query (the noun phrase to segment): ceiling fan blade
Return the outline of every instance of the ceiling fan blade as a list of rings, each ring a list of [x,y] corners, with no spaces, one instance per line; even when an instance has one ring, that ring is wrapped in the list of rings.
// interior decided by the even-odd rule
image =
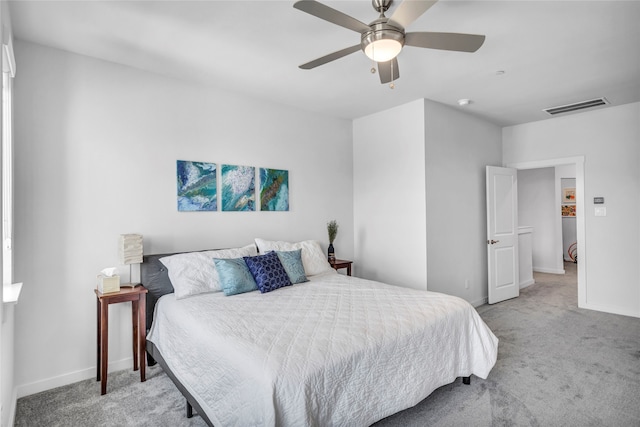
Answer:
[[[378,62],[378,72],[380,76],[381,83],[384,84],[389,83],[399,78],[399,70],[398,66],[397,57],[391,60],[386,62]],[[392,69],[393,71],[393,79],[392,76]]]
[[[414,21],[435,4],[439,0],[404,0],[397,8],[389,20],[389,24],[394,25],[394,23],[402,28],[406,28]]]
[[[426,48],[455,51],[468,52],[475,52],[482,46],[485,40],[485,35],[455,33],[433,32],[413,32],[411,33],[406,33],[405,40],[405,45]]]
[[[299,66],[299,68],[308,70],[346,56],[359,50],[361,50],[361,46],[362,45],[359,44],[337,51],[314,60],[306,63]]]
[[[335,9],[313,0],[300,0],[293,4],[294,8],[295,8],[332,23],[360,33],[370,31],[370,27],[364,23]]]

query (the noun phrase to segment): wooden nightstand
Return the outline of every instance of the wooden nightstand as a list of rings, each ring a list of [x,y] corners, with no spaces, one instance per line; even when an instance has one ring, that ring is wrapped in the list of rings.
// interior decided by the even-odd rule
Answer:
[[[108,356],[108,310],[109,304],[131,301],[132,305],[133,347],[133,357],[134,371],[140,369],[140,373],[141,383],[146,380],[145,376],[146,362],[145,354],[146,340],[146,319],[145,315],[146,309],[146,297],[147,289],[141,285],[133,288],[123,287],[119,292],[107,293],[104,294],[95,289],[97,300],[97,381],[101,381],[101,395],[106,394],[107,384]]]
[[[349,260],[345,260],[338,259],[334,260],[336,261],[330,262],[331,267],[337,270],[344,268],[348,269],[347,270],[347,275],[351,277],[351,267],[353,262]]]

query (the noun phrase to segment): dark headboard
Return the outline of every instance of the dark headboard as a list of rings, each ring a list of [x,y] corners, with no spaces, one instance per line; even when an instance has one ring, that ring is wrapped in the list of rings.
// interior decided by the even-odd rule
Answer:
[[[148,289],[148,293],[146,297],[146,328],[148,331],[151,326],[153,318],[155,306],[159,298],[164,295],[169,293],[173,293],[174,289],[169,278],[167,268],[158,259],[172,255],[172,252],[167,254],[163,254],[147,255],[143,256],[143,261],[140,267],[140,272],[141,282],[144,287]]]

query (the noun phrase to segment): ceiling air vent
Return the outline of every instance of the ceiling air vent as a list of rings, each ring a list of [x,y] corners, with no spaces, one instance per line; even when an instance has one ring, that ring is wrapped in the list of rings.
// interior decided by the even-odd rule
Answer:
[[[605,97],[594,99],[571,104],[560,106],[543,109],[546,112],[551,115],[555,115],[564,113],[573,112],[580,110],[601,106],[610,104]]]

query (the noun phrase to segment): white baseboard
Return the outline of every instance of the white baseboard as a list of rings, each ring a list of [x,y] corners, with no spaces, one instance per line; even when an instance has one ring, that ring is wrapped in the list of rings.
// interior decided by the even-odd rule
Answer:
[[[579,308],[582,308],[597,311],[613,314],[626,316],[631,317],[640,318],[640,312],[634,312],[624,309],[618,307],[604,306],[596,304],[587,304],[581,305],[579,303]]]
[[[20,398],[44,391],[92,378],[96,379],[96,367],[85,369],[57,376],[27,384],[19,385],[16,392],[17,398]],[[109,363],[108,372],[112,372],[125,369],[132,369],[133,365],[133,358],[129,357],[121,360]]]
[[[533,279],[526,280],[528,281],[521,282],[519,286],[521,290],[522,289],[525,288],[535,283],[535,279],[531,278]]]
[[[11,398],[9,411],[8,420],[8,426],[14,426],[15,422],[16,409],[17,405],[17,389],[18,388],[14,387]]]
[[[538,267],[534,266],[533,269],[534,272],[546,273],[553,274],[561,274],[561,275],[565,274],[565,270],[563,269],[556,269],[550,268]]]
[[[471,302],[471,305],[476,308],[487,303],[488,299],[488,297],[483,297],[482,299],[475,301]]]

